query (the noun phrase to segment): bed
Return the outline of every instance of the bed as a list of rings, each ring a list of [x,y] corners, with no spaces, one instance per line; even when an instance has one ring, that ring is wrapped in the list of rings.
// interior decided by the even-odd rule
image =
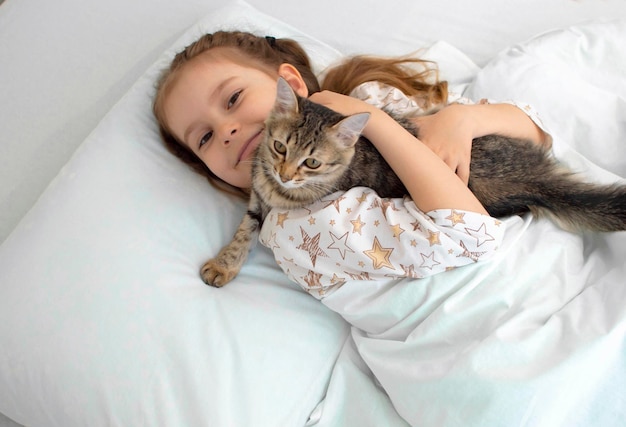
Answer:
[[[263,34],[293,37],[306,47],[318,72],[347,54],[417,54],[435,60],[453,88],[471,99],[518,100],[534,106],[553,137],[555,155],[588,178],[600,182],[626,182],[626,6],[621,0],[481,1],[320,2],[184,0],[180,2],[121,0],[91,4],[79,1],[7,0],[0,3],[0,129],[0,426],[425,426],[623,426],[626,412],[626,233],[570,233],[532,216],[505,218],[506,236],[494,259],[423,279],[350,283],[319,302],[282,274],[270,251],[258,244],[239,277],[222,290],[204,286],[197,268],[229,239],[246,207],[241,201],[215,191],[209,183],[172,158],[160,143],[149,106],[155,78],[174,53],[207,30],[243,28]]]

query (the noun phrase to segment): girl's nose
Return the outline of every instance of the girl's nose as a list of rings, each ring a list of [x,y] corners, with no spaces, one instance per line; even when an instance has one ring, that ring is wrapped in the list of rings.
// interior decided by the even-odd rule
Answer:
[[[231,128],[229,132],[228,129],[225,133],[224,143],[227,144],[229,144],[230,143],[232,138],[234,137],[237,132],[237,129],[233,127],[234,128]]]

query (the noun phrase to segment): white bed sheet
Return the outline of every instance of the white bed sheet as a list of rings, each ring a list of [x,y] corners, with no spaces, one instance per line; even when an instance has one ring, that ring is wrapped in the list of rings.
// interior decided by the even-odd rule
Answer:
[[[86,6],[76,1],[57,2],[54,8],[46,8],[42,2],[33,0],[9,0],[0,7],[0,32],[4,35],[21,37],[25,47],[22,51],[4,37],[0,38],[0,53],[16,58],[13,68],[1,67],[3,89],[11,103],[2,102],[2,126],[8,130],[0,146],[2,166],[3,189],[8,189],[9,196],[2,199],[1,224],[7,233],[33,202],[51,177],[107,110],[143,71],[178,34],[205,12],[214,8],[218,3],[190,2],[169,5],[155,1],[153,8],[146,8],[139,2],[125,2],[122,8],[127,14],[114,13],[115,2],[101,5],[99,10],[84,14]],[[533,336],[549,340],[562,338],[563,347],[544,347],[554,360],[562,360],[564,368],[550,371],[551,377],[525,383],[529,397],[535,387],[552,385],[555,380],[571,379],[569,369],[588,365],[590,359],[610,356],[609,364],[594,377],[586,376],[571,389],[572,398],[587,389],[591,395],[584,402],[593,410],[610,408],[618,411],[605,410],[598,413],[609,425],[615,415],[623,415],[626,405],[620,393],[608,393],[625,385],[606,382],[611,378],[624,379],[624,331],[623,314],[624,288],[614,284],[623,284],[624,270],[623,258],[626,251],[623,234],[602,237],[594,236],[572,236],[555,229],[548,223],[530,222],[527,229],[520,226],[520,239],[510,247],[529,255],[523,261],[528,267],[524,272],[533,272],[521,280],[513,280],[510,288],[502,289],[495,280],[488,285],[476,279],[460,289],[453,289],[460,283],[437,278],[420,288],[398,287],[393,291],[416,299],[415,292],[427,292],[432,287],[444,298],[453,295],[441,314],[452,315],[447,326],[454,326],[469,318],[466,305],[476,298],[483,304],[484,312],[470,310],[470,314],[487,323],[499,315],[488,310],[489,303],[498,306],[512,305],[508,313],[518,323],[506,323],[504,329],[514,340],[509,346],[489,347],[490,341],[485,339],[483,347],[472,347],[465,358],[450,371],[449,382],[433,382],[430,389],[415,390],[416,396],[422,393],[426,397],[441,396],[440,404],[427,407],[427,415],[445,414],[428,425],[456,425],[454,402],[447,401],[449,390],[456,389],[463,398],[463,388],[458,386],[471,373],[480,372],[480,364],[492,357],[502,360],[497,352],[507,348],[514,354],[527,354],[512,351],[526,348]],[[446,39],[469,53],[469,58],[459,54],[450,44],[443,43],[432,53],[443,52],[447,55],[454,53],[457,61],[451,61],[450,67],[472,72],[472,60],[483,66],[502,48],[522,41],[539,31],[597,16],[623,16],[624,6],[621,2],[580,2],[562,1],[551,3],[541,16],[529,14],[533,6],[538,7],[537,2],[525,2],[505,5],[498,1],[474,2],[471,7],[462,2],[442,2],[434,5],[430,2],[410,2],[407,6],[416,17],[417,27],[407,13],[382,7],[380,13],[372,15],[373,4],[358,2],[358,11],[352,19],[341,18],[341,13],[328,17],[324,12],[331,4],[299,5],[286,2],[275,10],[275,2],[255,2],[288,22],[296,23],[297,28],[310,30],[319,40],[326,41],[346,52],[368,52],[403,53],[427,46],[433,41]],[[338,355],[337,363],[325,366],[327,378],[321,382],[329,381],[325,399],[313,410],[315,395],[307,403],[308,411],[313,411],[309,424],[314,425],[407,425],[396,410],[410,420],[406,407],[414,405],[415,397],[411,395],[408,404],[403,402],[407,395],[394,395],[394,385],[403,384],[398,378],[386,377],[385,359],[378,363],[380,354],[395,358],[394,342],[388,349],[390,353],[381,352],[379,335],[373,339],[358,331],[353,331],[354,340],[343,341],[346,325],[330,312],[321,310],[321,306],[288,285],[271,261],[270,255],[262,251],[255,258],[247,279],[243,278],[241,285],[254,286],[263,298],[275,298],[277,303],[296,307],[307,313],[307,322],[316,319],[328,328],[339,328],[337,333],[326,331],[319,335],[320,342],[327,344],[332,359]],[[155,247],[162,258],[173,260],[172,265],[157,265],[149,274],[157,284],[158,294],[150,303],[158,305],[160,312],[184,293],[189,301],[197,300],[194,306],[205,304],[219,310],[195,276],[196,266],[209,248],[219,247],[220,241],[227,238],[227,233],[222,231],[217,240],[203,237],[200,246],[191,249],[195,255],[188,260],[182,253],[190,249],[182,244],[187,238],[194,241],[202,231],[178,221],[175,210],[148,211],[156,218],[137,220],[143,216],[140,211],[128,214],[123,209],[94,205],[109,214],[106,219],[113,227],[119,219],[128,218],[137,222],[136,238],[145,236],[151,227],[161,228],[157,240],[133,240],[131,234],[128,241],[134,244],[121,252],[133,256],[137,254],[154,255]],[[557,138],[556,151],[573,164],[585,167],[596,179],[609,180],[616,178],[608,170],[624,177],[623,163],[619,162],[618,156],[596,156],[607,148],[624,149],[615,139],[599,137],[607,144],[590,150],[581,138],[569,139],[581,125],[585,132],[595,128],[595,122],[580,121],[573,128],[558,115],[546,117]],[[534,86],[495,84],[500,78],[506,82],[514,76],[522,82],[529,83],[522,74],[511,74],[512,59],[518,51],[514,49],[490,62],[474,85],[468,89],[468,94],[503,99],[508,97],[530,101],[541,111],[557,112],[563,108],[563,104],[554,103],[554,97],[542,97],[542,91],[532,92]],[[485,401],[468,403],[466,407],[472,420],[479,420],[481,415],[498,416],[506,408],[518,406],[519,401],[505,399],[493,378],[483,378],[480,389]],[[183,169],[160,160],[158,151],[148,156],[148,163],[157,160],[156,167],[162,167],[167,174],[175,174],[176,180],[158,181],[158,186],[166,186],[161,205],[165,206],[173,200],[182,208],[197,209],[196,204],[186,205],[186,195],[180,196],[176,181],[180,173],[188,179],[194,193],[204,191],[204,183],[196,177],[183,173]],[[34,420],[70,419],[73,415],[66,413],[76,402],[48,407],[42,406],[34,413],[27,414],[13,411],[17,407],[29,406],[27,402],[5,402],[1,408],[13,408],[10,415],[33,425],[51,425]],[[73,167],[64,170],[39,206],[36,218],[45,220],[44,208],[57,209],[60,203],[75,204],[78,213],[85,205],[75,198],[55,199],[50,197],[59,181],[66,187],[78,164],[75,159]],[[66,304],[72,304],[72,299],[62,299],[76,291],[80,281],[75,277],[64,277],[74,283],[73,288],[64,289],[58,281],[51,281],[51,288],[43,294],[31,294],[42,308],[46,305],[46,298],[54,295]],[[501,261],[481,274],[486,276],[493,275],[500,279],[519,271],[519,257],[507,258],[504,251]],[[50,256],[50,248],[33,245],[30,251],[27,241],[22,249],[24,270],[28,269],[30,259],[37,259],[37,255]],[[96,261],[98,253],[110,258],[111,246],[96,245],[96,251],[90,254],[88,246],[84,247],[85,259],[92,259],[98,274],[110,273],[104,265],[99,270]],[[13,239],[40,242],[45,240],[29,234],[28,230],[41,231],[40,224],[27,221]],[[92,298],[104,297],[107,302],[117,292],[124,292],[121,282],[109,289],[105,285],[94,289]],[[66,262],[69,256],[83,256],[80,252],[67,251],[62,236],[55,238],[49,237],[57,243],[55,257]],[[436,315],[421,327],[428,332],[430,326],[436,331],[441,330],[456,339],[459,331],[452,327],[445,329],[446,323],[438,324]],[[233,303],[247,308],[253,308],[255,303],[248,299],[250,290],[234,290]],[[552,305],[541,304],[545,283],[564,291],[550,301]],[[166,423],[168,412],[176,408],[168,407],[161,415],[153,413],[143,419],[150,425]],[[89,424],[96,425],[103,420],[114,422],[115,413],[93,411]],[[376,369],[395,403],[396,407],[371,377],[370,368]],[[122,269],[115,272],[117,278],[124,277],[139,280],[131,265],[122,263]],[[537,324],[559,304],[563,304],[564,309],[551,317],[546,328],[538,328]],[[32,52],[40,52],[42,61],[39,68],[25,68],[26,60],[32,58]],[[276,325],[297,313],[288,310],[277,313],[276,319],[267,321]],[[349,318],[353,323],[358,324],[358,319],[352,317],[340,303],[334,305],[327,301],[327,305]],[[571,325],[573,320],[576,327],[565,330],[574,332],[574,336],[563,341],[564,335],[559,335],[559,326]],[[556,44],[544,51],[530,44],[529,52],[551,54],[564,45]],[[220,199],[220,208],[228,211],[242,209],[227,199]],[[425,346],[421,330],[406,345]],[[151,398],[141,395],[140,387],[130,384],[131,398]],[[555,237],[538,247],[532,236],[538,235]],[[399,314],[380,304],[380,313],[392,319]],[[183,230],[183,236],[172,236],[163,222],[173,221],[176,234]],[[569,100],[566,107],[579,106],[574,115],[578,119],[585,106]],[[56,53],[41,41],[61,46],[66,43],[66,50]],[[462,277],[480,276],[472,268],[455,273]],[[63,22],[62,16],[76,16],[60,33],[59,22]],[[213,227],[210,220],[191,215],[200,226]],[[130,154],[137,149],[132,146],[115,148],[113,152]],[[83,239],[87,223],[79,221],[84,230],[74,230],[74,238]],[[142,173],[130,174],[131,183],[142,184]],[[427,314],[428,306],[415,311],[413,321]],[[126,303],[109,309],[114,313],[125,314]],[[98,356],[93,349],[75,349],[82,355]],[[529,406],[528,425],[542,425],[530,416],[534,407]],[[46,399],[46,393],[33,397],[36,406]],[[194,385],[175,383],[173,389],[185,390]],[[584,407],[573,408],[588,417],[595,416],[595,412],[586,412]],[[551,412],[555,418],[568,407],[562,405]],[[133,48],[127,45],[140,35],[145,38]],[[27,126],[33,117],[42,117],[33,128]],[[38,323],[38,318],[18,320],[23,324]],[[546,410],[535,397],[536,413]],[[224,313],[233,323],[235,330],[245,327]],[[114,130],[118,123],[104,121],[104,126]],[[128,25],[143,19],[150,24],[143,26]],[[146,328],[152,320],[146,317],[138,325]],[[508,410],[504,419],[517,417],[518,413]],[[49,267],[37,265],[32,274],[44,271]],[[170,361],[160,367],[169,370],[177,363]],[[589,350],[584,349],[580,342],[589,337]],[[216,208],[211,201],[202,203],[207,210]],[[118,327],[123,327],[123,316],[112,323]],[[35,344],[43,337],[23,337]],[[537,304],[537,310],[525,311],[526,305]],[[152,397],[153,402],[167,400],[167,396]],[[17,169],[25,165],[30,165],[27,174]],[[33,276],[43,291],[45,282]],[[125,399],[118,397],[119,401],[114,399],[106,402],[121,404]],[[164,242],[173,243],[169,248],[159,249]],[[599,306],[608,308],[605,313],[593,309]],[[569,346],[574,347],[573,356],[566,354]],[[145,125],[145,117],[137,122],[139,128]],[[512,25],[520,17],[525,25]],[[256,343],[250,351],[263,351]],[[411,328],[405,323],[400,329],[405,332]],[[113,190],[101,181],[102,188],[108,191]],[[129,204],[136,206],[137,199],[128,199]],[[10,290],[9,294],[23,298],[21,291],[15,294]],[[558,259],[557,265],[548,263],[549,259]],[[83,408],[81,415],[89,414],[89,408]],[[480,297],[486,294],[491,296],[485,302]],[[95,274],[83,269],[82,273],[88,276]],[[146,198],[146,194],[136,193],[135,197]],[[267,275],[267,280],[259,281],[257,277]],[[30,281],[21,284],[27,287],[35,284]],[[436,293],[427,296],[437,302]],[[470,338],[456,345],[468,345]],[[595,313],[582,319],[579,314]],[[367,332],[367,323],[358,325]],[[104,329],[97,329],[102,334],[111,333]],[[92,50],[96,40],[100,49]],[[11,321],[19,319],[19,309],[16,314]],[[2,245],[3,250],[17,247]],[[176,402],[175,396],[169,396],[170,402]],[[588,102],[585,94],[581,93],[582,100]],[[588,161],[585,156],[596,162],[597,166]],[[73,268],[71,275],[82,270]],[[332,57],[332,50],[320,50],[326,52]],[[483,20],[491,15],[499,18]],[[153,208],[153,204],[144,204],[146,208]],[[118,356],[116,364],[125,360]],[[183,341],[170,337],[174,343]],[[9,281],[1,280],[0,285],[5,285]],[[223,374],[215,373],[216,377],[223,378]],[[439,21],[443,15],[448,18],[444,21]],[[453,408],[444,410],[447,403]],[[593,119],[608,118],[599,115]],[[133,99],[132,90],[127,98]],[[7,359],[0,359],[0,363],[6,363]],[[153,361],[151,367],[160,366]],[[590,388],[586,380],[593,381]],[[536,101],[525,96],[535,96]],[[103,243],[107,238],[101,233]],[[107,370],[101,365],[103,375]],[[512,316],[519,310],[519,317]],[[46,38],[40,34],[52,34]],[[558,268],[554,274],[550,268]],[[19,335],[11,338],[19,341]],[[255,425],[249,419],[247,425]],[[41,69],[54,70],[46,73]],[[622,135],[619,130],[614,137]],[[314,21],[311,16],[321,18]],[[395,30],[389,34],[390,26]],[[43,92],[47,96],[38,98]],[[478,17],[484,14],[482,22]],[[103,150],[104,159],[108,154]],[[2,279],[13,277],[4,275]],[[280,340],[279,336],[270,340]],[[87,60],[91,66],[84,65]],[[537,329],[528,328],[529,324]]]

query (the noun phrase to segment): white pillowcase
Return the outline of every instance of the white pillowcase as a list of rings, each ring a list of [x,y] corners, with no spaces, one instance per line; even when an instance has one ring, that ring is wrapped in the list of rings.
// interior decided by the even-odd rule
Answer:
[[[339,57],[339,53],[240,1],[217,11],[187,31],[133,87],[94,130],[0,249],[0,411],[24,425],[100,426],[303,425],[325,392],[330,372],[348,334],[347,324],[286,278],[268,251],[259,245],[239,277],[225,289],[215,289],[204,285],[198,275],[199,266],[229,240],[244,211],[244,204],[213,189],[208,182],[168,153],[159,139],[151,109],[154,81],[173,55],[202,34],[220,29],[248,29],[261,35],[290,36],[305,46],[318,71]]]
[[[543,121],[554,136],[554,150],[557,157],[569,163],[574,170],[584,171],[598,180],[612,182],[626,175],[626,158],[618,154],[624,150],[623,136],[626,132],[626,81],[623,74],[626,69],[626,57],[623,46],[626,39],[626,18],[616,17],[620,19],[594,21],[558,30],[550,31],[502,52],[486,65],[467,88],[464,95],[474,99],[489,98],[500,100],[511,99],[530,104],[540,112]]]

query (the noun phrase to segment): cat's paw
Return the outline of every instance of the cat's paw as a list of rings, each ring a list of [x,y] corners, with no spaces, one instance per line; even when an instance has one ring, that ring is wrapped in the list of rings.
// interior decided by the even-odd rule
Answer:
[[[233,279],[238,274],[238,270],[228,266],[221,262],[219,258],[215,258],[206,262],[202,267],[200,272],[203,280],[208,286],[221,287],[225,285]]]

